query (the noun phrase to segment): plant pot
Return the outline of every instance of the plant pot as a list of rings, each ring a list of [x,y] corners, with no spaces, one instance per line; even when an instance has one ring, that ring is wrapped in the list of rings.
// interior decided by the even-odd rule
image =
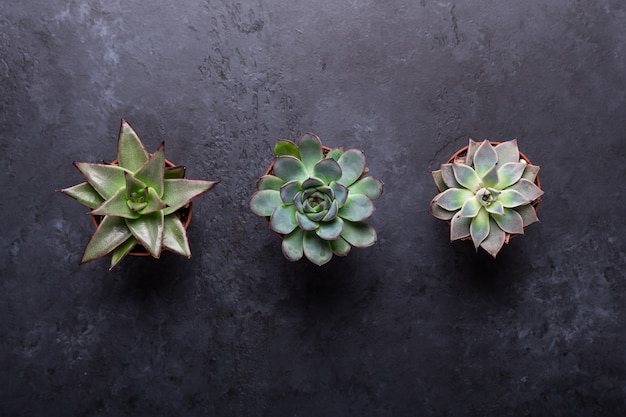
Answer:
[[[467,145],[457,151],[448,159],[447,163],[459,162],[460,163],[465,163],[467,153],[468,149]],[[531,203],[531,205],[537,213],[541,197],[539,197]],[[513,234],[505,233],[505,244],[509,242],[510,238],[520,235],[518,234]],[[524,154],[520,150],[519,154],[521,158],[529,164],[531,164],[530,159]],[[534,182],[537,187],[541,188],[539,177],[537,174]],[[488,141],[491,145],[495,146],[501,143],[497,141]],[[460,239],[463,240],[471,240],[470,236]],[[437,187],[438,191],[440,192],[444,191]],[[452,222],[448,221],[448,225]]]
[[[192,215],[192,208],[193,202],[189,202],[189,204],[181,208],[174,213],[181,221],[185,229],[187,229],[191,221]],[[134,247],[138,248],[128,253],[128,254],[134,256],[150,256],[149,252],[139,243]],[[97,229],[102,220],[103,216],[91,215],[92,221]],[[170,161],[165,158],[165,166],[171,168],[175,167],[177,166]],[[115,160],[108,164],[113,165],[118,165],[118,160]]]

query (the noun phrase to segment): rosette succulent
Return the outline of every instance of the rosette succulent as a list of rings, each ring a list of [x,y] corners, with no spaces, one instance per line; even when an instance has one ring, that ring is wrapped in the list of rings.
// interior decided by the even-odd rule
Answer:
[[[487,140],[480,143],[470,140],[465,154],[448,163],[441,165],[441,169],[431,172],[439,191],[430,204],[430,212],[437,218],[449,221],[451,226],[450,236],[451,240],[471,238],[476,249],[481,247],[494,257],[508,240],[511,235],[524,234],[524,228],[537,221],[535,206],[543,192],[536,184],[536,180],[539,167],[531,164],[519,152],[516,140],[500,143],[494,146]]]
[[[297,144],[286,140],[280,140],[276,143],[274,151],[276,158],[269,172],[258,180],[256,191],[250,199],[250,208],[255,214],[268,218],[271,229],[282,236],[282,252],[287,259],[295,261],[305,257],[315,264],[322,265],[330,261],[333,255],[346,256],[352,247],[369,247],[377,241],[376,230],[363,221],[372,215],[375,209],[372,201],[382,194],[383,184],[379,179],[366,175],[365,156],[361,151],[353,149],[345,150],[324,148],[315,134],[304,134]]]
[[[81,263],[95,259],[111,253],[111,269],[139,244],[153,257],[159,258],[163,248],[187,257],[191,256],[186,230],[180,217],[180,210],[186,208],[193,199],[209,191],[218,182],[184,179],[185,166],[166,167],[163,142],[153,154],[148,154],[140,138],[126,121],[122,120],[118,138],[117,163],[105,164],[78,162],[74,164],[87,181],[60,191],[91,209],[90,214],[99,220],[97,228],[85,250]]]

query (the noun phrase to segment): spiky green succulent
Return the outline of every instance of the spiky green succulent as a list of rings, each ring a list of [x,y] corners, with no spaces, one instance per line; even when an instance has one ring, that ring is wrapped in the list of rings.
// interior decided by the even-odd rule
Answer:
[[[480,246],[494,258],[511,235],[524,233],[524,228],[538,220],[534,206],[543,192],[535,183],[539,167],[528,163],[520,154],[516,140],[507,141],[494,146],[487,140],[479,143],[470,139],[465,157],[442,165],[440,169],[432,172],[434,180],[440,192],[430,203],[430,212],[437,218],[450,221],[451,226],[450,239],[455,240],[471,237],[477,251]]]
[[[382,194],[383,184],[379,179],[366,175],[365,155],[360,151],[353,149],[346,150],[334,149],[325,154],[320,140],[315,134],[304,134],[297,143],[280,139],[275,146],[275,159],[272,171],[260,178],[257,184],[258,189],[250,199],[250,208],[257,215],[269,218],[270,229],[283,236],[282,251],[287,260],[295,261],[305,257],[315,264],[322,265],[330,261],[333,255],[346,256],[352,247],[369,247],[377,241],[376,230],[365,222],[375,211],[373,201]]]
[[[88,181],[60,190],[91,209],[90,214],[102,219],[86,248],[81,263],[95,259],[111,253],[111,269],[138,245],[142,245],[151,256],[158,258],[164,248],[187,257],[191,256],[189,244],[185,228],[177,213],[179,209],[186,207],[193,199],[209,191],[218,182],[210,181],[184,179],[185,166],[166,167],[163,142],[153,154],[148,154],[140,138],[126,121],[122,120],[118,138],[117,155],[117,165],[79,162],[75,162],[75,166]]]

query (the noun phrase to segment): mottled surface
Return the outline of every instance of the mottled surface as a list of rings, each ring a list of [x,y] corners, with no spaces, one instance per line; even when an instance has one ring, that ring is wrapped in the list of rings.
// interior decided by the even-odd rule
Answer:
[[[626,416],[626,251],[625,246],[626,108],[626,4],[620,0],[487,0],[149,1],[3,0],[0,15],[0,179],[2,189],[0,233],[0,415],[15,416]],[[278,137],[295,139],[307,130],[318,133],[326,145],[363,148],[372,173],[385,181],[385,191],[370,222],[379,230],[379,243],[319,268],[305,262],[290,263],[281,256],[279,239],[246,206],[257,179],[271,160],[271,148]],[[109,273],[107,260],[77,265],[93,228],[83,206],[53,190],[82,181],[72,162],[115,158],[115,140],[122,116],[131,122],[151,150],[165,139],[168,159],[188,165],[188,177],[222,180],[215,190],[198,200],[189,232],[193,256],[189,261],[166,253],[160,261],[132,258]],[[545,197],[538,212],[542,221],[505,247],[495,262],[466,242],[449,243],[447,225],[429,216],[427,207],[436,190],[428,173],[470,138],[504,140],[518,137],[521,150],[540,166]]]

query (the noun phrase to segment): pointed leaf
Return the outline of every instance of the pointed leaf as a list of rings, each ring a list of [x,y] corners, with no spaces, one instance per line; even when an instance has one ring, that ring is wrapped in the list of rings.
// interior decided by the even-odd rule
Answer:
[[[164,175],[164,179],[181,179],[185,177],[186,170],[186,166],[177,166],[171,167],[169,166],[165,168]]]
[[[382,181],[374,177],[369,176],[360,179],[349,187],[350,194],[362,194],[367,196],[372,200],[379,198],[382,194],[384,185]]]
[[[436,218],[443,220],[450,220],[455,215],[455,211],[449,211],[442,208],[442,207],[435,203],[431,202],[430,207],[430,213]]]
[[[479,143],[470,138],[469,140],[467,153],[466,154],[466,159],[465,163],[470,166],[474,166],[474,157],[475,153],[479,146]]]
[[[330,182],[335,181],[340,179],[342,175],[342,170],[338,163],[333,159],[323,159],[316,163],[313,169],[313,175],[323,180],[325,184],[329,184]]]
[[[59,190],[63,193],[75,199],[80,203],[92,209],[96,208],[102,204],[104,200],[90,184],[86,182],[84,182],[74,186]]]
[[[498,178],[499,180],[495,187],[502,190],[514,184],[519,181],[527,165],[525,161],[521,162],[510,162],[500,166],[498,170]]]
[[[191,257],[191,253],[186,231],[180,219],[175,215],[164,216],[163,243],[163,247],[173,252],[188,258]]]
[[[436,203],[444,209],[451,211],[461,208],[465,201],[473,197],[474,197],[474,193],[468,190],[461,188],[451,188],[437,195],[431,202]]]
[[[325,222],[331,221],[337,217],[339,210],[339,206],[336,200],[334,200],[331,204],[330,208],[329,208],[327,213],[322,217],[322,221],[327,221]]]
[[[481,180],[475,171],[470,167],[466,165],[454,163],[452,166],[455,177],[458,183],[462,185],[465,188],[475,193],[481,186]]]
[[[539,221],[539,220],[536,214],[536,210],[530,205],[522,205],[513,209],[518,212],[522,218],[523,222],[523,226],[526,227],[533,223]]]
[[[309,231],[305,231],[303,241],[303,252],[307,259],[313,263],[319,266],[323,265],[329,262],[332,258],[333,253],[330,246],[330,243],[318,237],[315,232]]]
[[[293,204],[294,197],[300,190],[301,185],[300,181],[294,180],[288,182],[281,186],[280,191],[280,196],[283,204]]]
[[[282,204],[282,201],[279,192],[274,190],[261,190],[254,193],[249,202],[250,208],[256,215],[266,217],[270,216],[275,209]]]
[[[484,187],[493,187],[497,184],[499,180],[498,173],[498,164],[496,164],[486,173],[481,177],[481,181]]]
[[[125,187],[124,173],[126,172],[123,168],[114,165],[96,164],[77,162],[74,164],[85,177],[90,185],[105,199],[112,197],[120,188]]]
[[[476,196],[467,199],[464,203],[461,209],[458,214],[461,217],[468,217],[472,218],[477,215],[482,205],[478,200]]]
[[[479,212],[472,220],[470,226],[470,234],[476,250],[484,240],[488,235],[490,230],[489,223],[489,215],[487,211],[483,207]]]
[[[164,185],[162,199],[168,206],[164,211],[164,215],[169,215],[187,204],[194,199],[210,191],[218,182],[216,181],[195,180],[185,179],[172,179],[164,181]]]
[[[321,238],[325,240],[334,240],[339,238],[343,230],[344,221],[339,217],[335,217],[332,221],[326,222],[320,222],[319,226],[316,230],[317,235]]]
[[[120,166],[127,169],[132,172],[137,171],[148,160],[149,156],[140,138],[128,123],[124,119],[122,121],[118,138],[118,148],[117,153]]]
[[[495,146],[495,150],[497,155],[498,161],[498,165],[502,166],[507,163],[518,163],[520,160],[520,156],[516,138],[509,141],[503,142]]]
[[[493,168],[497,161],[497,155],[494,149],[488,140],[484,140],[480,145],[476,151],[473,162],[474,162],[474,168],[479,177],[483,177],[487,172]]]
[[[544,194],[544,192],[532,182],[526,179],[522,178],[518,182],[507,188],[507,190],[513,190],[519,192],[523,197],[529,201],[534,201]]]
[[[107,200],[100,206],[90,212],[90,214],[95,215],[112,216],[132,219],[139,217],[139,213],[132,211],[127,203],[127,199],[125,189],[121,188],[112,197]]]
[[[365,156],[361,151],[354,149],[350,149],[342,154],[338,161],[342,171],[342,175],[338,182],[349,188],[362,174],[365,167]]]
[[[264,175],[258,180],[257,185],[257,190],[274,190],[279,191],[281,186],[285,183],[285,181],[276,176],[270,175]]]
[[[300,139],[298,144],[301,160],[308,172],[311,177],[314,171],[314,166],[323,158],[321,141],[315,134],[305,134]]]
[[[503,215],[504,213],[504,207],[500,201],[495,201],[485,208],[489,213],[494,214]]]
[[[146,206],[139,210],[139,214],[143,215],[147,214],[164,209],[169,206],[160,198],[154,189],[148,187],[148,197]]]
[[[498,198],[498,202],[499,200],[505,208],[511,208],[519,206],[532,202],[519,192],[509,188],[508,190],[503,190]]]
[[[449,188],[444,181],[443,176],[441,169],[440,170],[432,171],[431,174],[439,192],[442,192]]]
[[[340,237],[335,240],[330,241],[331,248],[334,254],[338,256],[347,256],[351,249],[351,245],[341,237]]]
[[[349,190],[343,184],[336,182],[332,182],[329,187],[332,189],[335,200],[340,208],[345,204],[345,203],[349,194]]]
[[[452,164],[442,164],[440,169],[442,177],[444,182],[447,187],[445,188],[464,188],[458,182],[455,177],[453,168]],[[445,191],[445,189],[444,189],[440,191]]]
[[[302,258],[303,254],[303,240],[304,232],[298,228],[289,234],[283,237],[281,248],[284,256],[291,261],[296,261]]]
[[[300,153],[296,144],[288,140],[278,140],[276,144],[274,149],[274,153],[276,157],[281,156],[288,156],[286,155],[292,156],[300,160]]]
[[[134,175],[136,179],[140,180],[148,186],[154,188],[159,196],[163,196],[165,162],[164,153],[164,145],[162,142],[154,154],[149,159]]]
[[[461,217],[458,213],[453,216],[451,221],[450,236],[450,240],[452,241],[468,237],[470,236],[470,226],[473,218],[467,217]]]
[[[274,167],[274,174],[280,178],[286,181],[296,180],[303,181],[307,179],[309,175],[303,163],[298,159],[292,156],[280,156],[275,160]]]
[[[270,225],[271,229],[278,233],[283,234],[288,234],[292,232],[298,225],[296,218],[296,208],[292,205],[279,205],[273,212],[270,219]]]
[[[482,241],[481,246],[486,251],[495,258],[498,253],[502,247],[506,239],[506,235],[504,231],[499,228],[496,222],[491,218],[489,222],[490,231],[489,235]]]
[[[134,193],[141,192],[147,188],[147,185],[133,176],[132,173],[126,172],[124,173],[125,181],[125,194],[130,197]]]
[[[522,178],[529,180],[529,181],[534,182],[540,169],[540,167],[535,165],[528,164],[525,169],[524,174],[523,172]]]
[[[164,215],[162,210],[145,215],[143,215],[137,219],[126,219],[126,224],[134,236],[148,251],[154,258],[159,258],[162,247],[164,223]]]
[[[516,211],[505,207],[503,215],[491,214],[491,216],[501,229],[508,233],[513,234],[524,234],[523,225],[523,220],[520,214]]]
[[[339,209],[339,216],[347,220],[354,221],[361,221],[370,217],[375,210],[375,208],[371,200],[367,196],[360,194],[356,194],[354,195],[350,194],[347,199],[345,204]]]
[[[112,251],[112,255],[109,270],[116,266],[137,244],[137,240],[131,235],[128,239]]]
[[[296,220],[298,224],[299,227],[303,230],[311,231],[312,230],[316,230],[319,226],[318,222],[316,221],[311,220],[307,215],[296,211]]]
[[[341,237],[353,246],[362,248],[371,246],[377,241],[377,234],[374,228],[367,224],[362,222],[356,222],[344,221],[344,228]]]
[[[89,242],[82,257],[81,264],[91,260],[96,259],[107,254],[123,243],[132,235],[123,218],[106,216],[99,225]]]

